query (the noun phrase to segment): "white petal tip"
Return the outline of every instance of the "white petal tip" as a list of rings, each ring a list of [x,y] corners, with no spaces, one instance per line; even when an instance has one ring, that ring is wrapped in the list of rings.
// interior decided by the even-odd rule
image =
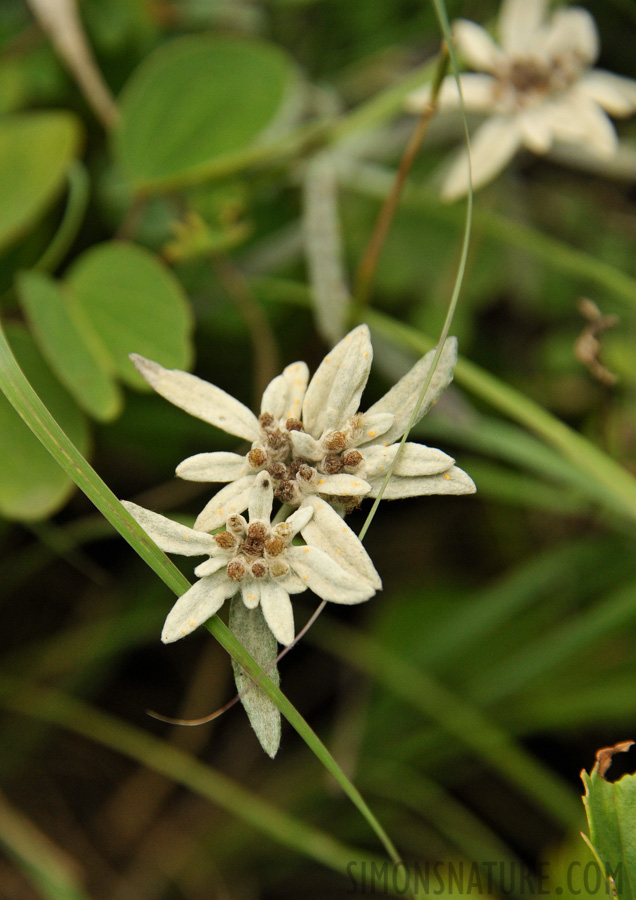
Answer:
[[[191,628],[187,628],[179,629],[173,626],[169,627],[164,627],[161,636],[162,643],[167,644],[173,643],[185,637],[191,633],[193,629]]]
[[[152,386],[157,379],[160,373],[164,371],[163,366],[138,354],[133,353],[128,356],[141,376]]]

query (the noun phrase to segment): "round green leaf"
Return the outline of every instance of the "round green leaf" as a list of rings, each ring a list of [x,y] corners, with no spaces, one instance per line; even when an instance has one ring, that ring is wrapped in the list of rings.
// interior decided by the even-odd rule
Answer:
[[[4,395],[0,394],[0,457],[2,461],[0,468],[0,516],[27,522],[46,518],[62,507],[75,488],[72,482],[45,448],[18,415]],[[89,436],[86,419],[71,398],[51,373],[25,328],[14,323],[6,327],[7,334],[16,357],[32,385],[52,414],[79,450],[85,454],[88,448]]]
[[[204,178],[213,170],[255,143],[271,125],[289,93],[294,73],[293,65],[280,49],[268,43],[230,36],[188,36],[162,46],[143,62],[131,77],[121,96],[121,119],[115,145],[120,162],[138,188],[163,183],[182,183]]]
[[[68,166],[78,151],[80,132],[78,120],[67,112],[48,112],[6,116],[0,119],[0,206],[0,250],[5,247],[21,235],[44,211],[61,189]]]
[[[74,264],[66,281],[71,300],[84,319],[84,327],[92,328],[94,344],[109,362],[111,370],[132,387],[146,387],[129,359],[129,353],[137,353],[156,361],[168,368],[189,368],[192,358],[191,332],[192,322],[190,307],[180,284],[169,269],[151,252],[131,243],[112,241],[94,247],[82,255]]]
[[[45,358],[62,383],[85,411],[98,420],[107,421],[117,416],[121,410],[122,400],[121,392],[111,376],[108,356],[104,352],[91,326],[87,323],[81,310],[72,302],[64,288],[51,278],[36,271],[23,273],[18,277],[17,284],[20,301],[28,316],[34,336]]]

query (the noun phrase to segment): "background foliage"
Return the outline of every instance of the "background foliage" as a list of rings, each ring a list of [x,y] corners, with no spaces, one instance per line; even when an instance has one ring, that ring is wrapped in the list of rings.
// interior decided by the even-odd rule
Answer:
[[[327,612],[281,665],[282,688],[359,787],[407,860],[549,861],[556,885],[569,859],[590,859],[577,834],[584,822],[579,770],[590,765],[597,747],[633,736],[636,586],[633,542],[636,502],[635,231],[636,123],[619,123],[624,148],[609,169],[594,171],[524,156],[477,197],[471,251],[454,327],[463,357],[452,388],[415,436],[452,452],[477,483],[478,496],[382,503],[365,540],[386,589],[364,607]],[[330,314],[311,309],[336,246],[351,281],[415,123],[400,113],[404,94],[432,72],[441,34],[432,5],[412,0],[84,1],[80,12],[100,69],[117,99],[120,121],[104,130],[25,4],[11,0],[0,5],[0,278],[2,321],[19,364],[58,422],[115,494],[190,522],[210,496],[204,486],[174,480],[174,464],[197,451],[236,448],[230,439],[145,391],[126,355],[132,351],[196,373],[255,407],[268,380],[286,363],[305,358],[314,369],[328,346]],[[177,729],[145,717],[147,707],[173,716],[202,716],[232,696],[231,661],[205,631],[166,649],[158,634],[173,597],[82,495],[0,396],[0,525],[3,627],[0,696],[3,712],[0,751],[0,893],[7,898],[267,898],[347,896],[347,862],[380,858],[381,848],[365,822],[289,727],[275,762],[264,757],[239,706],[201,729]],[[464,209],[440,204],[433,189],[436,168],[461,135],[456,122],[436,119],[413,170],[380,261],[369,311],[377,362],[367,397],[375,400],[439,334],[455,278],[464,228]],[[636,16],[631,3],[585,2],[600,24],[603,67],[633,77]],[[602,362],[620,380],[603,384],[574,350],[588,322],[577,309],[582,295],[620,322],[602,335]],[[456,0],[447,13],[488,22],[497,4]],[[313,603],[303,594],[297,618],[309,618]],[[326,286],[347,292],[337,268]]]

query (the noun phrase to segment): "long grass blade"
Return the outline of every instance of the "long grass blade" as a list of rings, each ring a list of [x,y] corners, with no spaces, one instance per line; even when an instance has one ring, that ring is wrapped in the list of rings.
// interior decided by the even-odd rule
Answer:
[[[0,681],[0,703],[4,708],[63,727],[111,749],[163,774],[209,800],[278,842],[336,871],[343,872],[352,860],[367,859],[378,863],[378,858],[364,851],[344,845],[326,833],[288,814],[176,747],[74,698],[53,689],[28,684],[21,680],[2,677]]]

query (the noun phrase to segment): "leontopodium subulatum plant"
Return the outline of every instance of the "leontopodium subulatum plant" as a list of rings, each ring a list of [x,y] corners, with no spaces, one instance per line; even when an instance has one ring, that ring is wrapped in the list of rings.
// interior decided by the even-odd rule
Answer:
[[[453,22],[453,35],[456,48],[474,72],[460,75],[463,100],[467,110],[487,114],[489,118],[476,132],[471,144],[472,185],[477,188],[493,179],[523,145],[536,154],[546,154],[555,142],[577,145],[595,156],[610,157],[615,153],[618,143],[616,132],[608,116],[625,117],[636,111],[636,82],[609,72],[590,68],[599,54],[599,40],[594,18],[585,10],[576,6],[558,10],[546,21],[548,0],[504,0],[498,20],[499,45],[476,23],[463,19]],[[468,192],[467,152],[462,151],[452,163],[442,183],[442,195],[450,201]],[[460,104],[455,76],[448,76],[443,82],[439,98],[440,108],[455,108]],[[430,99],[430,87],[412,93],[407,99],[407,108],[413,112],[423,111]]]
[[[130,502],[125,507],[164,552],[209,557],[194,570],[199,579],[176,603],[166,621],[162,635],[164,643],[178,640],[212,617],[230,597],[230,629],[275,680],[276,641],[288,646],[294,640],[294,616],[290,596],[308,588],[324,600],[344,604],[362,603],[381,588],[381,580],[359,539],[343,519],[365,496],[376,497],[384,485],[387,500],[430,494],[468,494],[476,489],[471,479],[442,451],[414,443],[399,444],[411,420],[419,421],[450,383],[457,357],[456,339],[446,341],[435,371],[431,373],[435,350],[423,357],[389,392],[364,413],[358,409],[369,376],[373,354],[368,327],[363,324],[347,334],[325,358],[310,381],[306,363],[293,362],[265,388],[259,417],[223,390],[189,373],[164,368],[135,354],[131,358],[142,375],[159,394],[187,412],[251,444],[246,453],[204,452],[187,459],[177,467],[177,475],[188,480],[228,484],[213,496],[190,529]],[[279,711],[261,690],[249,690],[242,699],[256,733],[270,756],[276,752],[280,735]],[[234,665],[239,692],[245,687],[244,672]],[[280,506],[272,523],[273,502]]]

